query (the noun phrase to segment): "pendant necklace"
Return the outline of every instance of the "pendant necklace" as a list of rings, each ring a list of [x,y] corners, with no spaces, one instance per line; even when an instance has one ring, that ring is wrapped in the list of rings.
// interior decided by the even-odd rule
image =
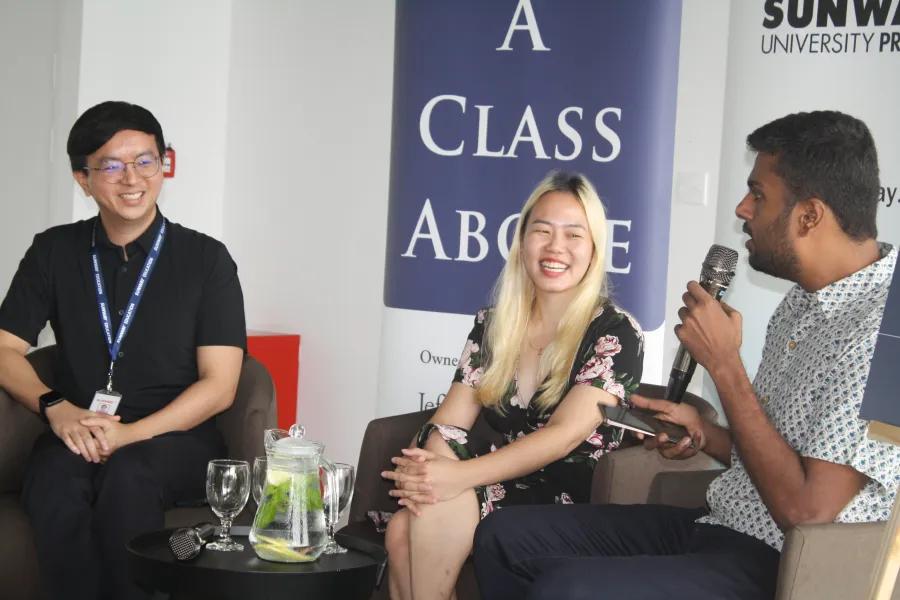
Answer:
[[[526,335],[526,342],[530,348],[537,351],[538,358],[542,357],[543,352],[549,343],[548,344],[540,345],[536,346],[536,345],[532,343],[530,336]]]

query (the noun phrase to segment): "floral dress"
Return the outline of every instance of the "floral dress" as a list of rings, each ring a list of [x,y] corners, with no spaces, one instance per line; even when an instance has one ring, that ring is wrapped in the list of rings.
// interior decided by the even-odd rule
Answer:
[[[583,442],[566,456],[531,474],[477,488],[482,517],[504,505],[589,502],[593,469],[599,457],[617,448],[621,442],[624,430],[601,425]],[[604,390],[626,403],[631,393],[637,389],[642,374],[643,354],[643,336],[640,327],[631,315],[608,302],[598,310],[581,342],[566,389],[566,394],[574,385],[590,385]],[[424,441],[433,429],[437,429],[457,456],[463,460],[486,454],[542,427],[548,422],[555,408],[541,413],[534,403],[519,396],[516,382],[512,382],[501,402],[502,410],[486,409],[484,415],[488,424],[504,437],[499,446],[477,439],[470,432],[457,427],[430,423],[423,426],[419,439]],[[483,339],[486,319],[490,318],[490,309],[478,312],[453,380],[475,388],[484,372]]]

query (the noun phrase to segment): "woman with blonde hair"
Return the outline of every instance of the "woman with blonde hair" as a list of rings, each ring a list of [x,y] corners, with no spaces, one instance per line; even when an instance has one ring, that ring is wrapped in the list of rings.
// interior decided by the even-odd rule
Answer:
[[[611,303],[606,295],[606,221],[603,206],[590,182],[581,174],[553,172],[540,182],[522,208],[507,262],[496,285],[494,308],[479,310],[446,399],[418,434],[416,445],[392,460],[396,469],[381,474],[396,483],[391,493],[403,508],[392,516],[386,531],[391,597],[399,600],[453,597],[457,575],[471,550],[474,531],[481,518],[505,505],[588,502],[592,473],[597,457],[618,447],[622,432],[603,425],[602,407],[625,402],[640,380],[643,356],[642,332],[632,317]],[[483,409],[487,423],[505,437],[502,446],[481,444],[468,432]]]

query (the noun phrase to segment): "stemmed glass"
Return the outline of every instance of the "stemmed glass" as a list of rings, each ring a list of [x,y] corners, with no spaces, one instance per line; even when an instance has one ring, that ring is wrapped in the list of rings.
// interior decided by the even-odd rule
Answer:
[[[324,509],[326,521],[328,543],[323,554],[333,554],[346,553],[347,549],[339,545],[334,538],[334,530],[343,513],[349,505],[353,494],[355,479],[355,471],[354,466],[344,463],[331,463],[331,469],[326,469],[326,483],[324,493]]]
[[[246,461],[223,459],[219,459],[208,462],[206,485],[207,500],[213,512],[219,517],[221,524],[221,530],[217,540],[206,545],[206,549],[222,551],[243,551],[243,545],[234,541],[230,536],[230,529],[234,518],[241,512],[247,501],[250,490],[250,472],[249,465]]]
[[[259,506],[266,483],[267,473],[267,458],[263,456],[255,457],[252,472],[252,494],[257,507]]]

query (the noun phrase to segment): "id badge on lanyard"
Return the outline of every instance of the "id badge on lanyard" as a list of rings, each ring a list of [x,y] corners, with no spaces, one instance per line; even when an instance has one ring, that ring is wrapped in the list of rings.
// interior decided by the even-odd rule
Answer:
[[[111,315],[96,248],[96,221],[92,236],[91,261],[101,323],[110,358],[106,387],[95,392],[89,411],[115,415],[123,395],[113,389],[113,377],[115,360],[118,356],[122,343],[130,328],[149,280],[158,260],[166,230],[166,223],[163,218],[154,242],[147,256],[114,338],[112,334]]]
[[[122,397],[120,393],[113,390],[102,389],[95,392],[92,402],[88,410],[99,413],[104,413],[110,415],[115,415]]]

